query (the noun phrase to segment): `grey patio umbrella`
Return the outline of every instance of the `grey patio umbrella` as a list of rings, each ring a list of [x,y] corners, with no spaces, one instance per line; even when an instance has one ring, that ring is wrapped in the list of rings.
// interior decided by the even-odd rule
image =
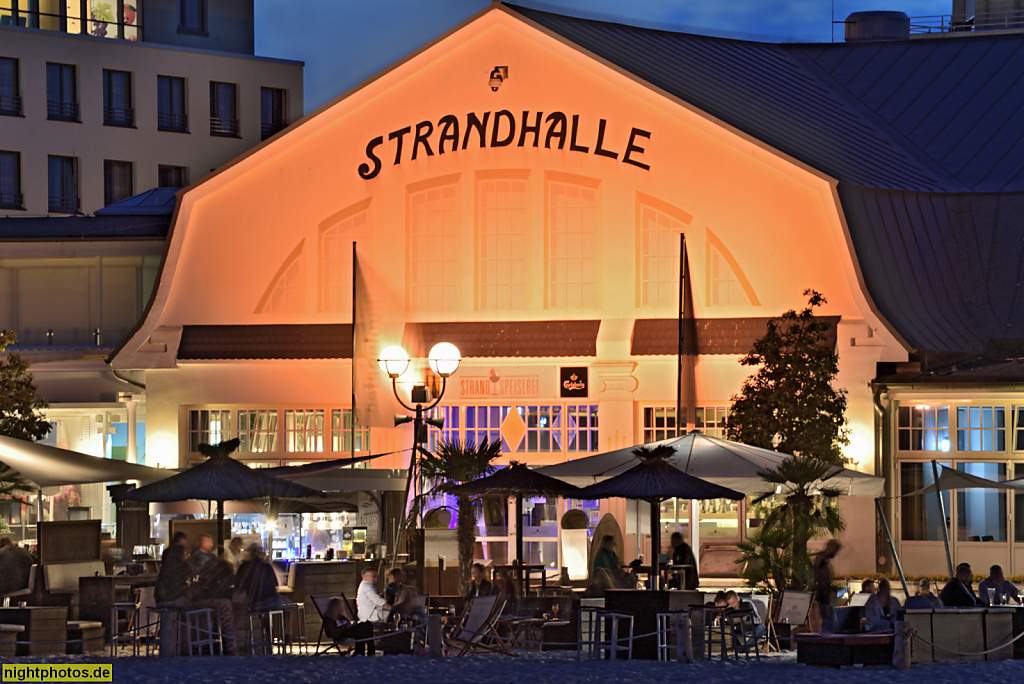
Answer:
[[[0,436],[0,461],[40,487],[135,480],[142,482],[153,482],[172,476],[175,471],[150,467],[113,459],[108,459],[10,437]]]
[[[519,564],[523,562],[523,506],[522,501],[524,496],[575,496],[580,491],[578,487],[531,469],[521,462],[512,461],[509,466],[490,475],[453,487],[452,492],[458,494],[491,494],[507,496],[515,496],[516,506],[515,513],[516,517],[517,557]]]
[[[208,457],[206,461],[163,480],[118,495],[112,499],[118,501],[128,500],[154,502],[178,501],[197,499],[217,502],[217,520],[218,548],[222,548],[224,540],[221,526],[223,519],[223,502],[265,498],[303,498],[320,496],[321,492],[297,483],[290,482],[261,472],[231,458],[230,453],[237,449],[239,442],[237,438],[216,445],[200,444],[200,452]]]
[[[660,504],[664,499],[675,497],[689,499],[722,499],[741,500],[746,496],[742,493],[687,474],[670,464],[668,460],[675,451],[664,445],[654,448],[640,447],[633,450],[633,454],[637,460],[631,468],[613,477],[584,488],[578,492],[579,498],[588,499],[620,497],[647,501],[650,505],[652,590],[657,589],[660,577],[658,565],[660,553]]]

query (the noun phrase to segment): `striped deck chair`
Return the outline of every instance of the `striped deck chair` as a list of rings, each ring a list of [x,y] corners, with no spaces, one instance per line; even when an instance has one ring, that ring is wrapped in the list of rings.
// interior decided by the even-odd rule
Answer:
[[[496,624],[505,602],[494,595],[489,596],[479,596],[472,599],[460,625],[447,640],[449,649],[460,648],[457,657],[480,650],[512,655],[497,631]]]

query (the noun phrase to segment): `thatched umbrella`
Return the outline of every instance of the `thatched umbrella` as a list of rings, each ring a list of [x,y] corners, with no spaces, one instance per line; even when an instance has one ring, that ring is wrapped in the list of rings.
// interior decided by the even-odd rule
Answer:
[[[574,496],[580,491],[578,487],[530,469],[522,462],[512,461],[508,467],[497,471],[491,475],[456,486],[451,491],[456,494],[489,494],[515,497],[516,506],[515,511],[516,522],[517,560],[523,564],[523,496]]]
[[[660,504],[665,498],[706,499],[725,498],[735,500],[742,500],[745,494],[689,475],[668,463],[668,458],[674,454],[672,447],[660,446],[653,449],[642,447],[634,449],[633,454],[639,460],[633,467],[618,475],[580,490],[577,497],[584,499],[611,498],[620,497],[647,501],[650,505],[652,589],[657,589],[659,576],[660,526]]]
[[[199,446],[200,452],[208,457],[206,461],[163,480],[112,497],[115,501],[132,500],[136,501],[157,502],[192,500],[217,501],[217,537],[218,549],[223,548],[223,502],[228,501],[270,498],[301,498],[321,496],[321,492],[305,486],[268,475],[231,458],[230,454],[237,449],[239,442],[237,438],[215,445],[203,444]]]

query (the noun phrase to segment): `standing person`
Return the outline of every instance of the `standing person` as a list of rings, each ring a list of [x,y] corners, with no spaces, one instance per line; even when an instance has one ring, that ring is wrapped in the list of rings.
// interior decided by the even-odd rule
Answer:
[[[1008,604],[1012,598],[1015,602],[1020,603],[1020,594],[1016,586],[1005,578],[1001,565],[995,564],[990,567],[990,575],[979,583],[978,596],[985,605],[990,605],[989,590],[991,589],[994,596],[994,604],[999,605],[1004,598]]]
[[[683,573],[682,589],[689,590],[696,590],[699,584],[699,574],[696,559],[691,547],[685,542],[681,533],[677,531],[672,534],[670,543],[673,549],[672,556],[672,564],[675,565],[685,566]]]
[[[154,592],[154,599],[159,607],[184,607],[187,596],[188,587],[192,576],[192,570],[187,560],[184,544],[173,543],[163,554]]]
[[[619,584],[620,578],[622,574],[621,561],[615,551],[614,542],[614,537],[611,535],[605,535],[600,542],[600,547],[595,557],[593,565],[593,570],[596,575],[598,570],[604,570],[616,585]]]
[[[974,592],[972,587],[973,577],[973,572],[969,563],[962,563],[957,566],[954,577],[949,580],[940,593],[939,597],[944,607],[972,607],[984,605]]]
[[[215,613],[220,623],[222,650],[226,655],[237,655],[237,648],[234,635],[234,623],[232,597],[235,569],[225,554],[203,565],[198,575],[195,596],[189,607],[196,608],[211,608]]]
[[[918,583],[919,590],[917,595],[908,597],[904,605],[905,609],[934,609],[943,607],[941,600],[931,592],[931,584],[930,580],[926,578],[922,578]]]
[[[838,541],[830,538],[824,550],[817,555],[813,564],[813,583],[814,597],[818,604],[822,632],[835,632],[836,628],[835,611],[832,602],[835,593],[833,587],[833,571],[830,563],[838,553],[841,547]]]
[[[243,560],[243,541],[241,537],[236,536],[230,540],[229,544],[224,550],[224,558],[233,565],[236,570],[241,564]]]
[[[883,578],[878,581],[876,594],[871,595],[865,605],[865,618],[867,622],[867,632],[892,632],[898,609],[901,607],[899,601],[892,594],[889,579]]]
[[[251,610],[256,611],[280,610],[287,604],[292,602],[277,592],[278,583],[276,573],[268,560],[262,547],[258,542],[249,547],[249,559],[243,562],[238,570],[235,583],[237,588],[245,594],[247,607]]]
[[[400,594],[406,585],[404,569],[396,567],[390,570],[388,574],[391,581],[385,586],[384,597],[387,602],[393,605],[396,603]]]
[[[357,597],[357,606],[358,618],[360,622],[384,622],[391,606],[378,591],[376,586],[377,571],[370,567],[366,567],[362,572],[362,580],[358,588]]]
[[[486,579],[486,571],[484,567],[481,563],[474,563],[471,567],[471,580],[463,597],[467,601],[471,598],[478,596],[490,596],[493,592],[493,586],[491,582]]]

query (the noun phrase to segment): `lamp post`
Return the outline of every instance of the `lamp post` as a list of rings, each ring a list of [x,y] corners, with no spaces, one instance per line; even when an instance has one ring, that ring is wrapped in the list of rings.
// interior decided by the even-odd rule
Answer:
[[[429,352],[428,363],[432,372],[441,378],[441,389],[436,399],[429,397],[425,386],[414,386],[411,395],[411,405],[403,399],[397,388],[397,381],[409,368],[411,361],[405,350],[397,346],[388,347],[381,352],[378,363],[382,371],[391,379],[394,397],[406,409],[414,412],[414,416],[396,414],[393,421],[396,426],[410,422],[414,423],[414,440],[404,498],[404,502],[408,502],[412,483],[417,480],[418,455],[422,444],[427,442],[427,425],[442,429],[444,424],[443,417],[428,417],[424,415],[439,404],[444,394],[447,378],[456,372],[461,361],[460,351],[452,343],[442,342],[433,346]],[[404,537],[406,522],[405,507],[399,522],[392,548],[392,557],[397,560],[398,549]]]

